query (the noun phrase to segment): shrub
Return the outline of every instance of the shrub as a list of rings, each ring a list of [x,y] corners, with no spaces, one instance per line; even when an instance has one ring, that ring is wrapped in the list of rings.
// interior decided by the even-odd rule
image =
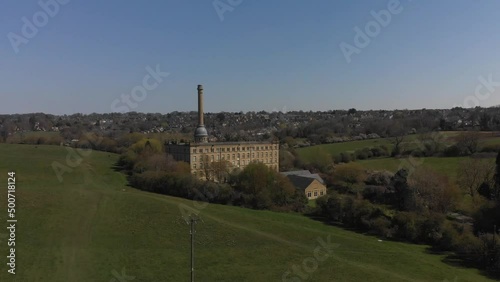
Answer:
[[[380,204],[384,204],[389,203],[385,200],[387,200],[387,194],[391,192],[384,186],[367,185],[363,190],[362,194],[364,199],[365,199],[373,203]]]
[[[398,212],[393,219],[393,224],[396,229],[396,234],[398,238],[405,239],[409,241],[414,241],[418,238],[419,230],[419,223],[416,214],[411,212]]]
[[[352,159],[350,154],[348,153],[344,153],[344,152],[340,154],[340,162],[347,163],[349,163]]]
[[[385,170],[381,171],[373,171],[369,172],[365,180],[365,183],[369,185],[386,186],[390,184],[391,178],[394,175],[390,172]]]
[[[481,148],[480,152],[487,153],[495,152],[495,153],[500,151],[500,146],[499,144],[496,144],[492,145],[486,145]]]
[[[445,149],[443,153],[445,157],[457,157],[461,155],[461,150],[458,146],[454,145],[451,145]]]

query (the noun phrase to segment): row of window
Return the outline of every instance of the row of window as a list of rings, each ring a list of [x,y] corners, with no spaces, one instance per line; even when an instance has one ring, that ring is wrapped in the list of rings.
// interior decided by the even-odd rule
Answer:
[[[314,196],[316,197],[318,196],[318,192],[316,189],[314,192]],[[307,192],[307,197],[310,198],[312,194],[311,192]],[[319,193],[320,196],[323,196],[324,194],[323,190],[322,192],[321,190]]]
[[[205,157],[208,162],[209,158],[212,162],[215,160],[219,161],[219,157],[221,161],[222,160],[226,159],[227,160],[236,160],[241,158],[244,159],[245,157],[245,153],[239,154],[241,153],[236,153],[238,154],[232,154],[232,158],[231,159],[231,154],[223,155],[224,154],[214,155],[206,155]],[[252,158],[262,158],[267,157],[265,158],[273,157],[273,154],[268,152],[267,151],[264,155],[264,152],[257,152],[257,156],[255,156],[255,152],[251,154]],[[197,161],[197,156],[192,156],[192,161],[193,163]],[[274,151],[274,158],[277,159],[278,153]],[[250,153],[246,153],[246,158],[250,158]],[[200,156],[200,161],[202,161],[204,156]]]
[[[196,149],[198,148],[193,148],[192,151],[194,153],[200,153],[217,152],[227,152],[234,151],[232,152],[239,151],[254,151],[267,150],[274,149],[272,150],[277,150],[277,145],[272,145],[274,146],[265,146],[245,147],[246,146],[240,147],[222,148],[218,148],[216,149],[213,145],[210,149],[208,148],[202,148]]]
[[[250,164],[251,160],[247,160],[235,161],[234,160],[230,162],[233,166],[246,165]],[[258,161],[267,164],[273,163],[272,159],[264,159],[258,160],[258,159],[254,161]],[[204,163],[202,162],[199,163],[199,167],[201,170],[204,166]],[[195,163],[193,163],[193,168],[195,169],[197,168],[197,164]],[[275,158],[274,163],[277,163],[278,160],[276,159]]]
[[[192,174],[196,176],[197,174],[204,175],[205,173],[205,171],[201,170],[203,171],[195,171],[191,172],[194,173]],[[269,167],[272,169],[276,170],[278,168],[277,165],[270,165]],[[214,172],[208,172],[211,174]],[[321,192],[321,195],[323,195],[322,193],[324,192]],[[196,169],[196,166],[193,168]]]

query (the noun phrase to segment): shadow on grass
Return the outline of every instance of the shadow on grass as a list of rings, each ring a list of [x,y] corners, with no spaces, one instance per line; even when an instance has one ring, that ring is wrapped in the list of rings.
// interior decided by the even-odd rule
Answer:
[[[460,255],[450,251],[442,251],[435,247],[432,246],[428,248],[427,247],[426,252],[430,254],[445,256],[442,260],[442,262],[455,267],[462,268],[475,269],[479,269],[480,274],[490,279],[496,280],[500,280],[500,272],[498,272],[487,270],[485,265],[479,265],[479,263],[471,258],[469,253],[469,258]],[[478,260],[481,254],[477,254]]]
[[[450,251],[443,251],[433,246],[429,246],[425,251],[429,254],[445,256],[442,260],[442,262],[455,267],[461,268],[478,269],[480,272],[480,274],[490,279],[496,280],[500,281],[500,272],[493,272],[486,269],[485,270],[485,266],[478,265],[478,263],[470,259],[465,258],[465,257]],[[378,235],[363,229],[355,228],[347,226],[339,222],[330,220],[322,216],[317,215],[313,212],[303,214],[309,218],[318,221],[326,225],[338,227],[343,229],[365,235],[372,236],[385,240],[385,241],[400,242],[411,244],[417,244],[415,243],[395,238],[388,238],[382,237]]]

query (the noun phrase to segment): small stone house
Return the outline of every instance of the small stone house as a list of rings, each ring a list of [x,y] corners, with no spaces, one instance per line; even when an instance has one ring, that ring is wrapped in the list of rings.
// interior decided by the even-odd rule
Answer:
[[[297,189],[304,192],[306,196],[309,200],[317,198],[321,196],[326,195],[327,189],[322,178],[316,174],[312,174],[308,171],[299,171],[293,172],[283,172],[282,174],[286,176]]]

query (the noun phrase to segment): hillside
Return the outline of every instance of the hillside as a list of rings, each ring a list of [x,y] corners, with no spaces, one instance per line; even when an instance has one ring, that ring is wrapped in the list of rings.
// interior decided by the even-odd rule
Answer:
[[[476,270],[457,267],[444,262],[445,256],[430,254],[426,246],[380,241],[376,238],[329,226],[300,215],[277,213],[210,204],[206,206],[182,199],[142,192],[128,187],[125,176],[112,169],[118,155],[94,151],[59,182],[52,168],[53,161],[66,165],[73,161],[65,147],[0,144],[0,184],[1,220],[6,225],[6,193],[7,171],[16,171],[17,189],[17,263],[15,276],[8,274],[4,262],[0,274],[1,281],[189,281],[189,228],[182,218],[182,207],[197,207],[203,221],[197,226],[196,253],[197,281],[281,281],[284,273],[295,265],[301,265],[304,260],[313,257],[318,238],[337,244],[332,254],[313,271],[307,281],[489,281]],[[0,232],[0,254],[7,254],[6,238]],[[117,278],[123,270],[130,277],[126,280]]]

